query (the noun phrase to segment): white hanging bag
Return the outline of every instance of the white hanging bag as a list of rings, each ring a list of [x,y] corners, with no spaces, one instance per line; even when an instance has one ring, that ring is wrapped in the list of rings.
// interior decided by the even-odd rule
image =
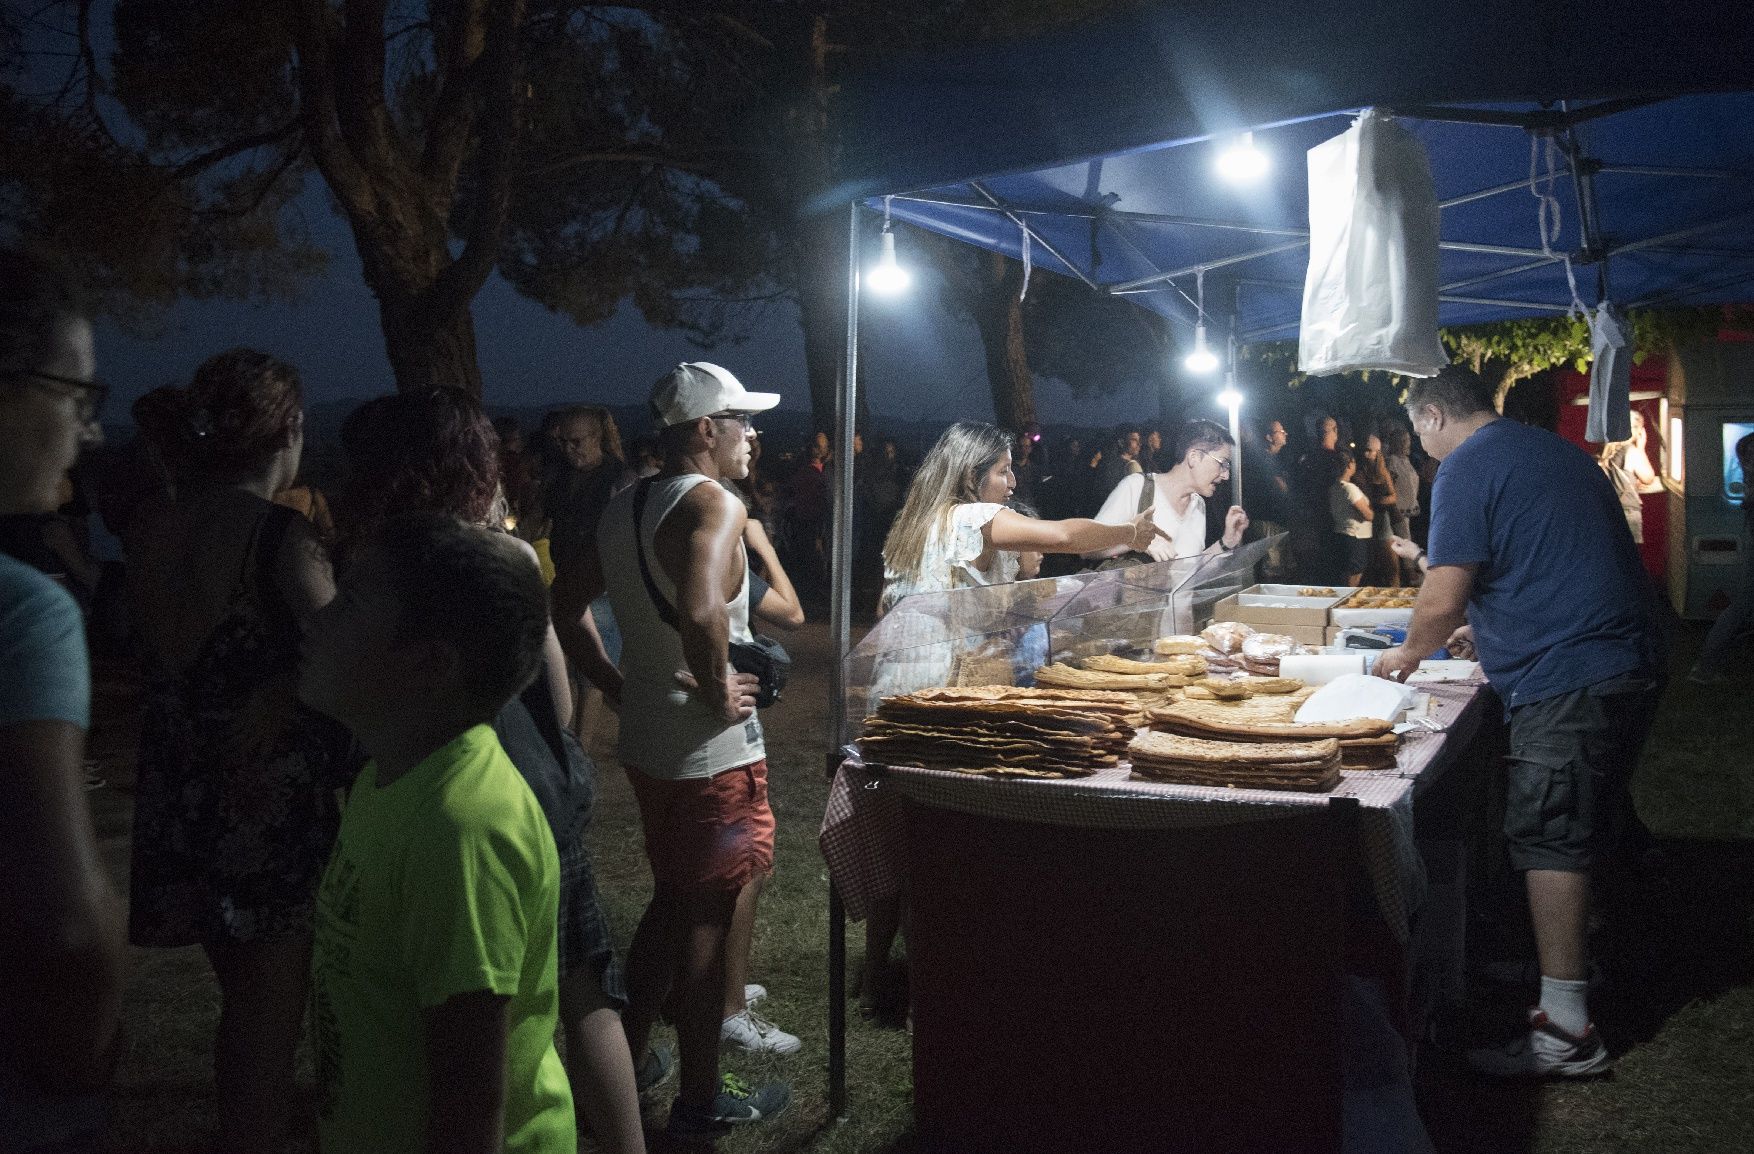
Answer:
[[[1308,151],[1310,255],[1303,302],[1299,370],[1314,375],[1380,369],[1415,378],[1433,376],[1449,363],[1438,336],[1439,212],[1428,159],[1420,140],[1375,110],[1366,110],[1346,132]]]

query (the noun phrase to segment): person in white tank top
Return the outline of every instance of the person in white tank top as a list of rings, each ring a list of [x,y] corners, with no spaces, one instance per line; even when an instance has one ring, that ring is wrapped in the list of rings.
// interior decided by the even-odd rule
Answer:
[[[779,1081],[750,1090],[721,1088],[718,1065],[725,976],[725,943],[740,891],[772,868],[774,821],[767,797],[765,749],[754,706],[755,680],[730,666],[729,643],[750,638],[744,505],[717,482],[747,476],[754,415],[778,404],[778,394],[748,392],[726,369],[693,362],[679,366],[657,382],[650,395],[664,467],[611,500],[599,523],[596,551],[557,573],[552,590],[555,624],[569,655],[620,709],[619,752],[638,801],[655,891],[630,947],[624,1028],[642,1080],[658,1080],[664,1059],[649,1047],[651,1031],[676,982],[681,1080],[668,1128],[678,1138],[713,1137],[738,1124],[764,1120],[784,1109],[791,1092]],[[624,636],[622,668],[610,667],[584,609],[606,591]],[[666,621],[653,592],[673,609],[674,626]]]

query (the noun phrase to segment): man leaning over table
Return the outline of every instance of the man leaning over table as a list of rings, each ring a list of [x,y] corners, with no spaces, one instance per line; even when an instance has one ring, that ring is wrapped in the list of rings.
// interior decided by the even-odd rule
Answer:
[[[1489,387],[1465,367],[1453,366],[1411,387],[1405,406],[1426,451],[1442,463],[1433,486],[1427,572],[1405,643],[1379,656],[1376,674],[1401,681],[1448,639],[1472,641],[1489,682],[1505,703],[1510,729],[1505,829],[1512,864],[1524,873],[1542,978],[1540,1004],[1529,1011],[1528,1031],[1502,1048],[1469,1051],[1469,1061],[1483,1073],[1504,1077],[1587,1076],[1603,1072],[1611,1060],[1586,1008],[1591,877],[1602,877],[1635,821],[1628,787],[1660,696],[1664,652],[1649,581],[1611,485],[1591,458],[1554,434],[1497,416]]]

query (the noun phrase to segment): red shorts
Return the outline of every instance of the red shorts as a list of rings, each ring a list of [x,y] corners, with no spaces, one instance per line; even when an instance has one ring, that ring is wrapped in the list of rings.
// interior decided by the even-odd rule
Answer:
[[[648,860],[658,886],[683,891],[734,891],[773,866],[775,822],[768,800],[766,758],[704,778],[673,780],[655,778],[631,766],[625,767],[639,806]]]

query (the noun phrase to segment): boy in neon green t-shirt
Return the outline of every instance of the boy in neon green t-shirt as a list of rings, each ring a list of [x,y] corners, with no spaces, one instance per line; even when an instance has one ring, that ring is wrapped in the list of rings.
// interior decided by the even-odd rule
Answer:
[[[306,645],[300,696],[347,724],[372,757],[349,792],[339,836],[321,885],[313,962],[313,1028],[320,1089],[319,1128],[324,1151],[392,1154],[430,1150],[575,1154],[576,1128],[567,1078],[553,1044],[558,1002],[555,943],[558,864],[551,833],[535,799],[486,722],[533,677],[548,622],[541,576],[512,542],[434,515],[392,519],[361,549],[331,605],[315,616]]]

